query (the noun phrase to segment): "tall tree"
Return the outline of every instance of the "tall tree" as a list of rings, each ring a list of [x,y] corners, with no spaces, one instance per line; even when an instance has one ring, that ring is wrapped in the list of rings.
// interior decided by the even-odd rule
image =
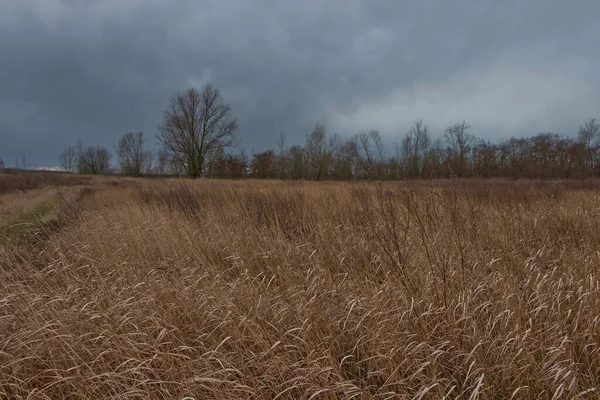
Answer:
[[[5,164],[3,160],[3,159],[0,158],[0,169],[4,169],[5,168]]]
[[[591,119],[585,122],[582,127],[581,125],[578,133],[578,137],[580,142],[583,146],[583,150],[585,151],[589,165],[589,170],[594,171],[595,148],[594,144],[600,139],[600,124],[597,123],[595,118],[591,118]]]
[[[287,152],[288,156],[290,165],[290,178],[295,179],[301,179],[306,178],[306,153],[305,149],[298,145],[293,145]]]
[[[306,154],[308,158],[311,177],[317,180],[321,180],[324,176],[327,170],[326,137],[326,129],[324,125],[317,122],[307,140],[306,147]]]
[[[410,177],[414,177],[418,176],[420,171],[423,157],[430,145],[430,141],[429,130],[422,120],[413,122],[413,126],[405,136],[402,142],[402,151],[407,170],[406,176]]]
[[[219,90],[208,84],[200,91],[192,88],[183,93],[178,93],[170,99],[170,103],[164,114],[163,123],[159,128],[158,139],[185,171],[187,175],[194,177],[201,176],[204,172],[208,155],[220,149],[224,149],[235,144],[235,132],[237,128],[237,120],[231,117],[230,106],[224,103]]]
[[[143,132],[138,132],[136,133],[130,132],[125,134],[118,140],[117,151],[117,155],[119,160],[119,164],[122,172],[127,175],[140,176],[149,172],[152,166],[152,154],[144,149],[144,141],[145,143]]]
[[[374,161],[373,150],[370,144],[370,138],[369,134],[365,132],[360,132],[356,137],[357,150],[359,156],[360,172],[363,178],[369,179],[371,178]]]
[[[72,146],[68,146],[63,150],[59,156],[59,163],[61,168],[65,171],[70,173],[76,171],[77,163],[77,154],[78,152],[76,148]]]
[[[111,156],[109,152],[106,148],[98,146],[89,146],[81,151],[78,157],[78,172],[85,174],[104,174],[110,172],[110,162]]]
[[[451,126],[446,129],[445,136],[451,156],[454,172],[460,177],[465,176],[466,172],[468,154],[471,149],[471,146],[474,141],[474,137],[467,132],[470,126],[466,121],[462,121]]]
[[[276,156],[277,172],[279,178],[284,179],[288,177],[288,172],[289,168],[286,155],[286,138],[285,133],[281,132],[277,140],[276,144],[277,152]]]
[[[385,147],[383,143],[383,139],[378,130],[372,130],[367,133],[363,132],[357,135],[356,140],[360,157],[361,171],[366,179],[380,179],[384,177],[385,173]]]

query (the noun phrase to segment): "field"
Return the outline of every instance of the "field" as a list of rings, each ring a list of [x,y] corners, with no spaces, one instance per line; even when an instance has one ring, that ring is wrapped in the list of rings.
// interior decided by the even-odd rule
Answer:
[[[196,399],[388,399],[527,399],[600,398],[600,367],[600,181],[452,181],[381,183],[333,183],[262,181],[236,181],[62,176],[58,179],[34,179],[25,187],[15,187],[24,180],[0,174],[0,239],[0,399],[181,399],[187,396]]]

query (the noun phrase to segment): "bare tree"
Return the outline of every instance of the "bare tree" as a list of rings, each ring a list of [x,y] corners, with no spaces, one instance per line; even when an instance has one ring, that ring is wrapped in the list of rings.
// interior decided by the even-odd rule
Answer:
[[[451,126],[446,129],[445,137],[453,159],[455,166],[455,173],[461,177],[465,175],[467,157],[472,145],[474,141],[474,137],[466,131],[471,128],[464,120]]]
[[[276,143],[277,151],[276,158],[278,177],[282,179],[286,178],[288,167],[287,169],[286,146],[286,138],[285,133],[281,132],[278,138]]]
[[[383,139],[379,131],[375,130],[371,130],[369,133],[373,146],[377,160],[377,162],[383,163],[385,160],[385,147],[383,143]]]
[[[298,145],[293,145],[287,152],[287,157],[289,158],[290,168],[290,177],[293,179],[301,179],[306,177],[306,150],[302,147]]]
[[[375,160],[374,169],[375,167],[375,179],[381,179],[387,177],[387,172],[385,160],[386,157],[385,154],[386,151],[383,143],[383,139],[379,131],[375,130],[370,130],[369,134],[372,144],[374,150]]]
[[[356,136],[356,140],[358,153],[360,158],[359,159],[362,171],[361,172],[368,178],[370,178],[373,165],[373,158],[372,149],[370,145],[370,141],[369,136],[366,132],[362,132]]]
[[[163,148],[158,151],[157,159],[154,171],[157,174],[162,175],[166,174],[170,174],[171,170],[170,166],[171,158],[169,152]]]
[[[422,120],[414,121],[414,125],[405,136],[402,142],[402,152],[405,163],[407,176],[418,176],[421,166],[423,156],[427,151],[430,145],[429,129],[424,124]]]
[[[22,153],[20,158],[16,158],[15,163],[15,169],[28,169],[29,163],[25,154],[26,153]]]
[[[216,161],[214,168],[214,177],[217,178],[237,179],[245,177],[247,174],[247,159],[243,151],[238,154],[225,154]]]
[[[371,179],[381,178],[380,177],[377,170],[384,166],[385,162],[385,148],[382,137],[378,130],[372,130],[367,133],[363,132],[357,135],[356,141],[359,146],[359,151],[361,167],[362,171],[366,178]]]
[[[152,165],[152,154],[144,149],[144,137],[143,132],[134,133],[130,132],[125,134],[119,139],[117,147],[117,153],[121,170],[124,174],[136,176],[140,176],[149,172]]]
[[[344,179],[348,180],[357,178],[357,174],[359,158],[359,151],[357,137],[355,136],[345,140],[341,138],[338,139],[339,143],[336,147],[336,149],[334,161],[335,175],[337,179]]]
[[[188,175],[195,177],[201,176],[204,172],[207,155],[235,144],[235,132],[237,128],[237,120],[230,117],[230,106],[223,102],[219,90],[208,84],[200,92],[192,87],[184,93],[178,93],[170,99],[170,103],[164,114],[163,124],[159,128],[158,139],[171,154],[174,160],[180,164]]]
[[[102,174],[110,172],[110,162],[111,156],[109,152],[106,148],[98,146],[89,146],[81,151],[78,158],[78,169],[79,173],[88,174]]]
[[[442,177],[443,167],[443,163],[445,152],[444,147],[440,138],[437,139],[431,143],[428,149],[423,156],[422,166],[421,177],[432,178],[438,178]]]
[[[597,123],[595,118],[591,118],[590,120],[586,121],[584,125],[579,128],[578,136],[580,143],[584,145],[584,149],[587,155],[589,162],[589,169],[592,170],[594,169],[594,143],[600,139],[600,124]]]
[[[317,180],[321,180],[326,172],[327,168],[326,130],[325,126],[317,122],[307,140],[306,149],[310,169],[311,177]]]
[[[284,132],[281,132],[278,137],[276,144],[277,149],[277,153],[280,155],[284,154],[286,147],[286,137]]]
[[[0,158],[0,169],[4,169],[5,168],[5,164],[3,160],[3,159]]]
[[[69,146],[64,149],[59,156],[59,163],[63,170],[67,172],[71,173],[76,171],[77,163],[77,154],[78,152],[76,148],[72,146]]]
[[[250,170],[251,176],[259,178],[274,178],[276,174],[276,155],[275,151],[271,150],[267,150],[253,155],[252,160],[250,164]]]

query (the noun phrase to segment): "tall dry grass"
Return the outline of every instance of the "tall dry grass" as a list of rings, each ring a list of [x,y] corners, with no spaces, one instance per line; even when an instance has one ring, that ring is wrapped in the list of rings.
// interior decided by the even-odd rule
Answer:
[[[575,183],[490,181],[382,184],[189,181],[131,181],[122,185],[104,185],[68,209],[60,230],[32,248],[28,258],[0,258],[0,397],[30,399],[161,398],[368,399],[502,399],[597,398],[600,385],[600,286],[598,282],[600,259],[600,187],[594,182]]]
[[[92,178],[91,176],[70,174],[67,173],[29,170],[22,170],[0,169],[0,195],[18,191],[25,191],[42,188],[50,186],[62,186],[83,185],[89,183]]]

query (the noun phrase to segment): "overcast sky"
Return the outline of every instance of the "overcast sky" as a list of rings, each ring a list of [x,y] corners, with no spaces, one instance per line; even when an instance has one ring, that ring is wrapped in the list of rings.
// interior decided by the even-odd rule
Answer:
[[[0,156],[10,166],[23,151],[34,166],[55,166],[61,149],[81,138],[85,145],[102,145],[113,149],[119,136],[128,131],[144,131],[151,147],[156,148],[156,130],[171,94],[193,86],[199,88],[208,81],[219,88],[239,122],[241,145],[249,151],[274,147],[279,133],[284,131],[290,143],[301,143],[317,120],[325,124],[329,132],[350,136],[362,130],[378,129],[389,142],[406,132],[413,121],[422,118],[436,136],[441,136],[446,125],[465,119],[472,125],[472,133],[491,140],[548,131],[572,135],[586,119],[600,114],[600,1],[596,0],[313,0],[88,0],[0,0]]]

